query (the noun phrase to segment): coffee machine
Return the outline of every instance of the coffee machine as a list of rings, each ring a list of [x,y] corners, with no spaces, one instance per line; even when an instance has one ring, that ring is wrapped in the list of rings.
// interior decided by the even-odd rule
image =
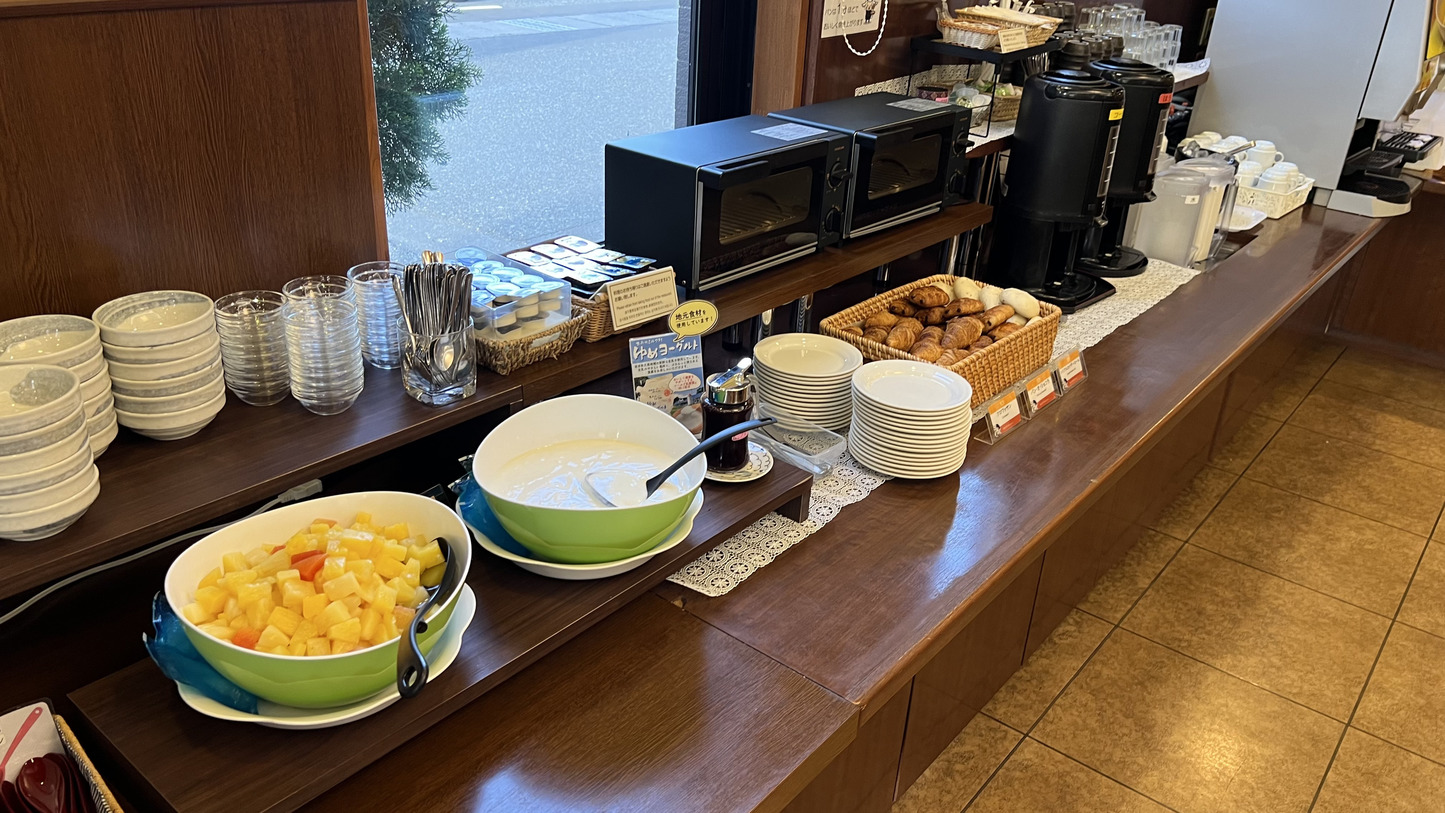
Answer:
[[[1105,223],[1091,229],[1084,239],[1085,246],[1078,264],[1080,269],[1101,277],[1132,277],[1146,270],[1148,259],[1143,253],[1121,244],[1130,207],[1153,200],[1153,179],[1170,110],[1174,80],[1173,73],[1140,61],[1124,57],[1112,57],[1092,62],[1091,72],[1125,92],[1124,112],[1119,128],[1119,138],[1104,208]]]
[[[1113,285],[1075,269],[1086,232],[1100,223],[1119,139],[1125,96],[1123,88],[1084,71],[1054,70],[1032,76],[1026,81],[1004,184],[1004,197],[997,210],[990,259],[990,276],[1001,284],[1022,288],[1070,313],[1114,293]]]

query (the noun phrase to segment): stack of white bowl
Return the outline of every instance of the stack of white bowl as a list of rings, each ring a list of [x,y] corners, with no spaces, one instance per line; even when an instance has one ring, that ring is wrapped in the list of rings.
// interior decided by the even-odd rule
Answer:
[[[853,422],[849,438],[849,449],[857,460],[879,472],[901,478],[924,479],[938,477],[957,471],[964,461],[972,420],[972,389],[967,379],[934,364],[904,360],[886,360],[866,364],[852,375]]]
[[[102,348],[99,330],[92,320],[78,316],[58,314],[24,317],[0,323],[0,365],[19,364],[39,364],[59,366],[71,370],[79,379],[91,449],[96,459],[105,452],[118,433],[117,419],[113,407],[112,386]]]
[[[17,364],[0,367],[0,539],[27,541],[47,538],[69,527],[91,506],[99,492],[99,473],[93,461],[78,376],[70,369],[50,365]]]
[[[123,297],[104,304],[93,313],[108,362],[119,424],[156,440],[175,440],[193,435],[207,425],[225,405],[225,385],[212,301],[202,294],[184,291],[155,291]]]
[[[772,336],[762,340],[754,348],[754,380],[761,400],[788,413],[778,421],[787,428],[802,429],[803,425],[789,426],[791,417],[831,430],[847,427],[852,415],[849,390],[852,375],[863,363],[861,352],[851,344],[831,337],[813,334],[789,333]]]

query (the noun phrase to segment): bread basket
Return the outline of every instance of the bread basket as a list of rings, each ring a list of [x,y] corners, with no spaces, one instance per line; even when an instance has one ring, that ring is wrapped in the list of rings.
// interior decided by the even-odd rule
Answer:
[[[950,19],[939,19],[937,25],[945,42],[982,50],[991,49],[998,44],[998,34],[1000,27],[990,23]]]
[[[972,406],[978,406],[1050,362],[1062,312],[1049,303],[1040,303],[1040,319],[980,350],[947,368],[963,376],[973,388]],[[951,290],[956,277],[948,275],[934,275],[899,287],[869,299],[837,314],[824,318],[820,323],[820,332],[854,345],[870,360],[890,359],[925,360],[911,354],[845,331],[842,328],[861,323],[869,317],[885,311],[890,303],[928,285],[946,284]]]
[[[1062,21],[1056,18],[1032,14],[991,6],[970,6],[954,10],[954,19],[963,22],[972,22],[993,25],[1002,28],[1020,28],[1025,30],[1029,47],[1041,45],[1048,40]]]

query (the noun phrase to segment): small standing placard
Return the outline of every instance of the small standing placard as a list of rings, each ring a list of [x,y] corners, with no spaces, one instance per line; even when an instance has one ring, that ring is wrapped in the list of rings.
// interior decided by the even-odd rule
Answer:
[[[619,332],[671,314],[678,304],[675,275],[671,266],[611,282],[605,286],[614,328]]]
[[[1028,38],[1026,30],[1022,28],[1002,28],[999,32],[999,50],[1004,53],[1022,50],[1028,47]]]
[[[1022,425],[1027,419],[1019,403],[1021,390],[1016,386],[1011,386],[986,404],[983,420],[984,430],[974,437],[985,444],[992,445]]]
[[[1087,378],[1087,372],[1080,347],[1074,346],[1056,358],[1052,362],[1055,372],[1056,382],[1061,393],[1067,393]]]
[[[634,396],[638,400],[670,414],[696,435],[702,431],[701,400],[704,382],[703,375],[702,340],[699,336],[681,337],[669,333],[630,339],[629,348]]]
[[[1034,417],[1043,409],[1057,401],[1061,397],[1055,381],[1051,364],[1033,372],[1025,378],[1023,387],[1024,401],[1029,418]]]
[[[719,311],[714,304],[706,300],[695,299],[686,301],[678,305],[668,318],[668,326],[678,338],[704,335],[716,325],[719,319]]]

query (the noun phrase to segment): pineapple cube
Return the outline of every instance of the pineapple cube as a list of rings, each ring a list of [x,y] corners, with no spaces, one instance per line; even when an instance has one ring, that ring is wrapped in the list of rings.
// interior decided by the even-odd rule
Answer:
[[[254,566],[254,569],[260,577],[273,577],[281,571],[290,567],[290,557],[283,548],[266,557]]]
[[[269,555],[267,551],[261,547],[257,547],[243,554],[248,566],[253,567],[266,559]]]
[[[370,606],[377,611],[382,617],[389,617],[396,605],[397,593],[395,589],[383,584],[376,587],[375,594]]]
[[[306,619],[302,619],[298,624],[292,636],[292,642],[304,642],[312,638],[320,636],[320,630],[313,620]]]
[[[416,607],[421,605],[428,597],[428,592],[426,588],[420,586],[414,589],[414,600],[411,606]]]
[[[288,640],[294,637],[299,626],[303,620],[300,614],[283,606],[278,606],[272,610],[267,620],[268,626],[275,628],[286,634]]]
[[[380,614],[374,609],[368,608],[363,610],[360,619],[360,638],[370,641],[374,641],[380,629]]]
[[[374,572],[385,579],[392,579],[400,577],[405,571],[403,560],[394,558],[384,552],[382,557],[376,559],[373,564]],[[403,556],[406,548],[402,548]]]
[[[192,623],[198,626],[212,622],[215,618],[215,614],[206,610],[203,606],[198,603],[193,602],[183,607],[181,613],[182,616]]]
[[[292,568],[288,568],[275,573],[275,577],[278,585],[283,585],[288,582],[301,580],[299,570]]]
[[[359,648],[357,644],[343,641],[332,641],[330,655],[343,654],[354,651]]]
[[[332,626],[352,619],[350,609],[340,601],[332,601],[313,620],[320,631],[327,631]]]
[[[248,619],[244,613],[239,613],[228,622],[228,625],[233,631],[248,627]]]
[[[279,647],[284,651],[289,648],[290,638],[282,631],[273,626],[266,626],[261,633],[256,648],[266,651],[271,651]]]
[[[222,555],[222,564],[223,572],[227,574],[238,571],[244,570],[249,567],[244,554],[240,552],[233,552]]]
[[[325,550],[328,555],[343,555],[345,551],[342,541],[338,538],[328,538],[325,543]]]
[[[308,656],[322,656],[332,654],[330,643],[327,638],[316,637],[307,640],[305,643],[305,654]]]
[[[316,595],[315,585],[311,582],[301,580],[285,581],[280,588],[282,600],[281,604],[293,610],[301,610],[305,599]],[[324,607],[324,603],[319,606]]]
[[[260,582],[244,584],[236,591],[236,597],[242,610],[247,609],[262,599],[270,600],[272,596],[272,590],[270,585]]]
[[[324,584],[342,576],[345,571],[346,557],[337,555],[328,555],[317,578]]]
[[[242,587],[258,580],[258,575],[254,570],[244,569],[233,571],[228,569],[226,575],[221,578],[221,586],[234,595],[238,595]]]
[[[360,525],[369,525],[372,521],[372,515],[368,512],[358,512],[354,518],[353,527]]]
[[[333,641],[341,641],[353,644],[358,643],[361,637],[362,623],[360,619],[353,618],[348,619],[330,626],[327,630],[327,637]]]
[[[381,619],[380,636],[379,641],[388,641],[399,637],[400,633],[396,625],[396,620],[393,614],[384,614]]]
[[[219,584],[222,574],[221,568],[214,568],[203,577],[198,586],[198,587],[203,588],[215,586]]]
[[[406,545],[393,541],[388,540],[383,544],[381,556],[394,560],[398,563],[404,562],[408,557],[408,549]]]
[[[231,597],[227,591],[217,586],[206,586],[197,589],[194,596],[195,602],[213,616],[218,615],[224,610]]]
[[[375,599],[376,592],[377,588],[385,585],[381,578],[373,573],[370,577],[364,580],[358,579],[359,585],[357,595],[361,597],[364,602],[368,604],[372,603]]]
[[[352,617],[359,617],[360,611],[361,599],[359,595],[352,595],[341,599],[341,603],[347,607]]]
[[[329,604],[330,600],[323,594],[317,594],[315,595],[305,596],[302,601],[302,618],[315,620],[319,616]]]
[[[274,601],[268,596],[245,608],[244,616],[251,627],[258,629],[263,628],[275,607]]]
[[[420,579],[420,585],[423,587],[435,587],[441,584],[445,571],[445,562],[423,570]]]
[[[411,536],[408,524],[403,522],[387,526],[383,529],[383,534],[386,538],[394,540],[404,540]]]
[[[415,610],[407,607],[399,606],[394,609],[393,614],[396,629],[399,633],[408,629],[415,615]]]
[[[410,557],[419,560],[421,569],[425,570],[440,564],[444,563],[445,559],[437,540],[432,540],[422,544],[410,546],[409,551]]]
[[[336,524],[334,520],[318,519],[313,521],[309,528],[309,532],[318,536],[327,534],[332,528]]]
[[[200,627],[201,631],[212,637],[222,640],[228,641],[233,637],[235,630],[226,624],[220,623],[211,623]]]
[[[420,584],[420,575],[422,568],[419,560],[412,558],[405,563],[405,568],[401,578],[410,586],[415,587]]]
[[[356,573],[348,572],[341,576],[325,581],[323,588],[327,597],[334,601],[342,599],[356,594],[359,588],[359,583]]]
[[[286,553],[290,556],[294,556],[317,549],[318,545],[317,538],[313,535],[302,533],[297,533],[288,540],[285,546]]]
[[[288,646],[288,654],[292,656],[306,656],[306,642],[293,640]]]
[[[362,558],[347,561],[345,568],[347,572],[355,574],[359,581],[368,581],[375,570],[373,562],[368,559]]]

